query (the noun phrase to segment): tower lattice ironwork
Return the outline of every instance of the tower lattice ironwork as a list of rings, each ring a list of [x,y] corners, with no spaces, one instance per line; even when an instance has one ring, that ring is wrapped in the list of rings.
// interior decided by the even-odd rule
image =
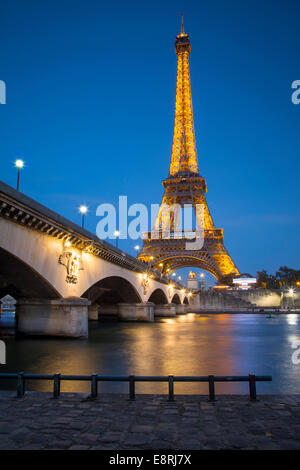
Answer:
[[[195,138],[189,65],[189,55],[191,51],[191,47],[188,34],[184,33],[183,18],[182,17],[180,34],[176,36],[175,49],[177,56],[177,76],[174,129],[172,151],[169,175],[163,182],[165,193],[152,231],[144,233],[143,240],[143,247],[137,258],[141,260],[147,262],[167,273],[183,267],[192,266],[204,269],[219,279],[223,276],[231,274],[238,275],[239,271],[224,246],[223,229],[216,229],[213,222],[205,197],[206,190],[206,181],[199,173]],[[198,227],[188,234],[180,230],[181,208],[189,206],[193,208]],[[203,244],[199,249],[192,245],[189,237],[199,234],[200,219],[198,215],[202,212]],[[197,212],[200,206],[201,211]]]

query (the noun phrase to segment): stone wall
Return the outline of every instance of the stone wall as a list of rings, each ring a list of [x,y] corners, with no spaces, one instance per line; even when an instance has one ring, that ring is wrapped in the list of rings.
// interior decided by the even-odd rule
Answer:
[[[259,288],[257,289],[253,289],[245,291],[239,290],[228,291],[228,294],[238,299],[249,302],[254,306],[263,307],[279,307],[281,304],[281,292],[277,289],[271,290],[273,289],[267,289]]]

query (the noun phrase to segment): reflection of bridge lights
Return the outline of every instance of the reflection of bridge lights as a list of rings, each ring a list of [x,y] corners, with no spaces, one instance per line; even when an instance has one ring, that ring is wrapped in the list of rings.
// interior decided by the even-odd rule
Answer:
[[[290,325],[297,325],[298,321],[298,314],[287,314],[286,319],[287,317],[287,323]]]

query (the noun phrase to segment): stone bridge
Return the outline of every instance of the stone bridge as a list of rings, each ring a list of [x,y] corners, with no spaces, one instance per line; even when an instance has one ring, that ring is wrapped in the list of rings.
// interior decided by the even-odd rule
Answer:
[[[7,294],[12,295],[17,301],[17,327],[19,333],[33,335],[72,336],[88,336],[88,319],[97,320],[112,315],[127,321],[154,321],[154,316],[173,316],[187,311],[190,295],[183,286],[170,280],[151,267],[107,243],[100,240],[93,234],[64,218],[0,181],[0,298]]]

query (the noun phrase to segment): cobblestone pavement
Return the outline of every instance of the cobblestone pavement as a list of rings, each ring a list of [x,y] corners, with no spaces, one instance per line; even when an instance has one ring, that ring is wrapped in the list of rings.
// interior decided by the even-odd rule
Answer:
[[[99,395],[97,399],[90,399],[84,394],[62,394],[59,399],[53,399],[49,393],[27,392],[24,398],[18,399],[13,392],[0,392],[0,449],[94,449],[98,450],[109,449],[190,449],[300,449],[300,396],[259,396],[257,402],[251,402],[247,396],[234,395],[218,396],[216,402],[209,402],[205,396],[176,396],[175,402],[169,402],[166,396],[158,395],[137,395],[136,401],[129,401],[127,396],[114,394]]]

